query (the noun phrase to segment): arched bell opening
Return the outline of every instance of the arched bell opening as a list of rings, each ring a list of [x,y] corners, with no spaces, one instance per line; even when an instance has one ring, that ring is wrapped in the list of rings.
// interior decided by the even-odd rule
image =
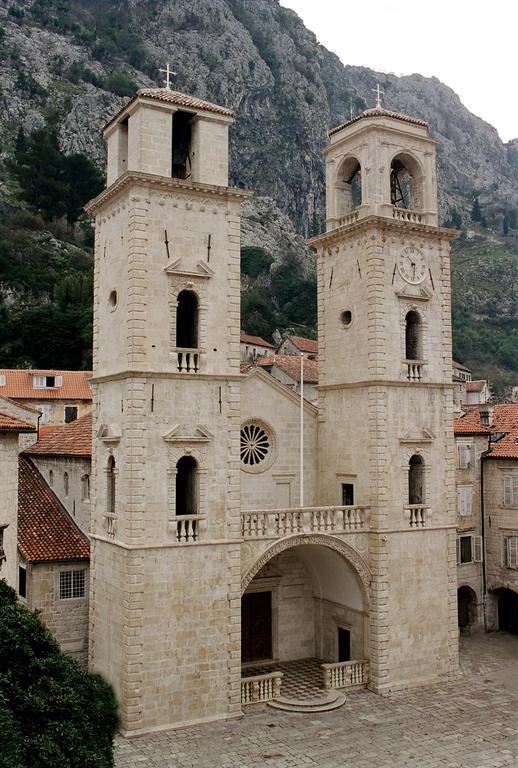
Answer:
[[[423,208],[423,175],[419,164],[415,158],[406,153],[402,153],[395,156],[391,162],[390,173],[390,200],[392,205],[399,208],[406,209],[419,210]]]
[[[342,162],[337,175],[336,190],[336,205],[337,217],[341,217],[349,213],[362,204],[363,200],[362,189],[362,172],[360,162],[354,157],[349,157]]]

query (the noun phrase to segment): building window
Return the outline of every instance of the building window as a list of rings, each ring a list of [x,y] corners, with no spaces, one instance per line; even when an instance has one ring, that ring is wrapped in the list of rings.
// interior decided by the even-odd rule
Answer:
[[[4,544],[4,532],[7,525],[4,525],[0,526],[0,568],[3,561],[4,562],[6,559],[5,549]]]
[[[354,485],[351,483],[342,483],[342,506],[354,506]]]
[[[408,486],[408,503],[411,505],[420,505],[424,503],[424,462],[421,456],[417,455],[413,455],[409,461]]]
[[[65,497],[68,497],[69,493],[69,476],[67,472],[64,472],[63,478],[63,482],[64,492]]]
[[[518,507],[518,475],[509,475],[504,477],[504,505],[511,507]]]
[[[18,592],[21,597],[26,598],[27,594],[27,587],[26,568],[20,565],[18,569]]]
[[[78,416],[78,410],[77,406],[65,406],[64,411],[64,419],[65,423],[70,423],[76,420]]]
[[[483,561],[482,560],[482,536],[469,534],[457,538],[457,564],[463,564]]]
[[[179,293],[177,301],[176,324],[176,344],[177,348],[190,349],[194,349],[198,348],[198,299],[195,292],[184,290]]]
[[[460,486],[457,488],[458,506],[458,516],[468,516],[472,515],[472,486]]]
[[[110,516],[114,516],[116,507],[116,465],[114,457],[110,456],[108,459],[107,468],[107,514]]]
[[[82,496],[82,501],[86,501],[90,499],[90,475],[86,473],[81,476]]]
[[[39,408],[41,415],[40,424],[45,425],[43,424],[48,424],[50,421],[50,405],[40,405]]]
[[[62,376],[50,375],[33,375],[33,388],[38,389],[53,388],[62,387]]]
[[[59,574],[59,595],[60,599],[66,599],[85,598],[85,570],[80,571],[61,571]]]
[[[2,387],[6,385],[6,376],[4,375],[0,375],[0,386]]]
[[[54,474],[52,469],[50,469],[49,472],[49,486],[52,487],[54,482]]]
[[[187,456],[183,456],[178,461],[176,467],[176,500],[175,511],[176,515],[197,515],[197,505],[198,490],[197,486],[198,482],[197,462],[193,457]]]
[[[511,569],[518,569],[518,534],[511,536],[505,537],[504,542],[505,566]]]
[[[457,443],[458,463],[458,468],[462,469],[471,468],[471,456],[472,448],[471,444],[465,443]]]
[[[408,312],[405,318],[405,352],[406,360],[422,360],[422,332],[421,319],[418,313],[412,310]]]

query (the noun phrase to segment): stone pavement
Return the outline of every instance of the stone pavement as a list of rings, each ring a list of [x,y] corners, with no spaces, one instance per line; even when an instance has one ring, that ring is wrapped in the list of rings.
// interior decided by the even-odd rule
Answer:
[[[499,633],[482,634],[462,639],[462,674],[457,682],[396,693],[383,697],[364,690],[348,694],[346,704],[341,709],[316,715],[284,713],[259,705],[246,708],[243,719],[175,730],[131,739],[118,738],[116,748],[116,768],[260,768],[305,768],[309,766],[326,768],[518,768],[518,637]]]

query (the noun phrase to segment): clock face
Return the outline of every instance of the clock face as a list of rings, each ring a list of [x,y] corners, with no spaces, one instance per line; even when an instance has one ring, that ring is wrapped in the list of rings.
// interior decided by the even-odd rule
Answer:
[[[417,284],[423,281],[426,275],[426,264],[424,255],[419,248],[412,246],[406,246],[401,252],[398,259],[398,269],[402,278],[407,282],[413,284]]]

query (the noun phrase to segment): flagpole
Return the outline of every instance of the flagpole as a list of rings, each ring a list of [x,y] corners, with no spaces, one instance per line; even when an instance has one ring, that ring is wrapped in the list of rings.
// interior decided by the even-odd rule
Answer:
[[[304,356],[302,352],[300,355],[300,507],[304,507]]]

